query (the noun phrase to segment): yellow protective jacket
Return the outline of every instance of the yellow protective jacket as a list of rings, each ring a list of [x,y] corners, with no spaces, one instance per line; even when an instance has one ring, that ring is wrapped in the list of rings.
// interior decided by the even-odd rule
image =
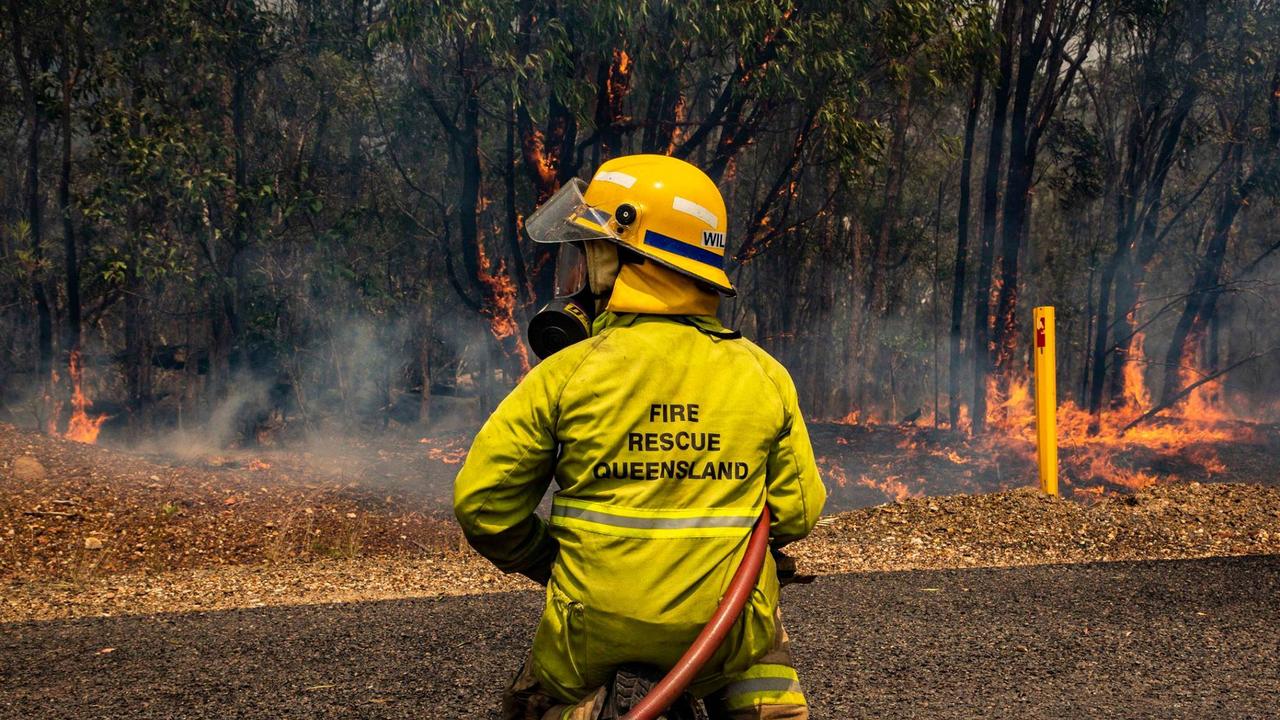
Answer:
[[[636,661],[666,668],[674,664],[712,614],[744,553],[748,536],[766,501],[772,514],[771,537],[775,547],[808,535],[818,518],[826,497],[791,378],[781,365],[756,345],[725,330],[715,318],[606,313],[596,320],[594,336],[558,352],[534,368],[493,413],[477,435],[455,485],[454,511],[470,544],[502,570],[539,576],[555,561],[547,591],[547,607],[534,639],[533,670],[545,689],[572,703],[603,683],[617,665]],[[746,670],[772,643],[778,594],[776,567],[769,557],[743,616],[693,688],[699,694],[714,690],[729,675]],[[557,482],[548,525],[533,512],[553,479]]]

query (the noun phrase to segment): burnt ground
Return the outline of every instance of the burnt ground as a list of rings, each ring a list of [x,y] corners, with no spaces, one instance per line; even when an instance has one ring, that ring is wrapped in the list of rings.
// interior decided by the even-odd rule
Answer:
[[[1274,717],[1280,710],[1280,555],[1231,558],[833,575],[784,591],[784,609],[815,718],[1125,717],[1132,718]],[[492,718],[498,695],[528,644],[542,598],[534,591],[454,597],[4,624],[0,640],[0,718],[270,718],[281,717]]]
[[[336,438],[284,447],[229,450],[203,448],[187,440],[158,438],[134,450],[69,442],[0,423],[0,580],[40,581],[52,578],[77,583],[119,573],[155,573],[202,568],[444,553],[457,549],[460,538],[450,510],[451,484],[471,438],[465,430],[427,437],[390,433],[374,438]],[[946,430],[909,426],[814,423],[811,432],[829,494],[827,515],[909,498],[984,493],[1036,485],[1031,447],[1018,438],[993,435],[977,442]],[[1156,490],[1206,483],[1280,487],[1274,468],[1280,453],[1280,426],[1239,424],[1175,443],[1063,445],[1063,492],[1087,505],[1129,496],[1135,489],[1116,482],[1123,473],[1136,472]],[[1274,493],[1245,496],[1223,490],[1249,520],[1202,528],[1210,535],[1224,532],[1223,543],[1189,553],[1198,555],[1269,551],[1249,539],[1242,547],[1227,535],[1255,536],[1270,520]],[[1193,492],[1156,523],[1210,515],[1220,493]],[[972,526],[961,518],[940,528],[959,537]],[[1015,507],[1009,532],[1024,537]],[[1122,553],[1085,559],[1128,559],[1136,555]],[[1012,509],[999,503],[991,508],[998,518]]]

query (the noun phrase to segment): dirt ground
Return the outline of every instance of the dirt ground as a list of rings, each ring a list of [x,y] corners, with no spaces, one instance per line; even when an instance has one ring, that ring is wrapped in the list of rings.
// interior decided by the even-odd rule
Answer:
[[[1276,555],[1182,561],[1136,562],[840,574],[784,589],[782,603],[800,677],[815,720],[859,718],[1153,718],[1274,718],[1280,703],[1280,627],[1275,622],[1280,581],[1280,559]],[[544,598],[533,590],[449,597],[364,601],[15,623],[0,631],[0,718],[386,718],[495,719],[500,694],[527,651]]]
[[[322,444],[291,451],[193,453],[129,452],[68,441],[0,424],[0,578],[79,580],[126,571],[152,572],[222,565],[344,558],[435,550],[456,546],[460,538],[449,511],[450,483],[465,448],[465,437],[375,447],[357,444]]]
[[[0,621],[9,621],[438,596],[530,588],[524,579],[502,575],[467,548],[449,513],[449,487],[467,445],[465,433],[428,440],[383,438],[377,443],[316,444],[308,448],[220,453],[130,452],[66,441],[0,424]],[[1280,488],[1262,484],[1171,482],[1134,493],[1077,494],[1076,500],[1050,498],[1026,487],[983,494],[904,498],[896,503],[860,484],[852,492],[825,474],[834,499],[814,536],[791,547],[804,572],[827,574],[860,571],[1009,566],[1049,563],[1189,558],[1280,553]],[[945,441],[926,429],[868,429],[855,426],[817,426],[814,435],[819,455],[845,473],[873,470],[895,453],[902,458],[891,470],[945,475],[941,462],[973,466],[972,447],[943,451]],[[1229,477],[1241,480],[1246,466],[1261,480],[1275,481],[1267,444],[1223,449],[1241,455]],[[882,504],[848,509],[854,496]],[[911,453],[896,448],[906,442],[917,445]]]
[[[154,445],[129,451],[74,443],[0,426],[0,717],[397,717],[491,718],[502,687],[526,651],[542,600],[542,590],[521,577],[503,575],[467,547],[449,514],[449,490],[468,435],[331,442],[286,449],[211,452]],[[818,424],[813,437],[833,500],[812,536],[787,548],[816,583],[787,588],[782,601],[814,718],[1009,717],[1268,717],[1280,702],[1275,623],[1280,566],[1280,493],[1273,470],[1276,450],[1270,430],[1187,458],[1137,449],[1120,452],[1119,462],[1161,469],[1161,482],[1133,493],[1103,486],[1055,499],[1026,486],[1032,474],[1023,451],[994,452],[928,429]],[[1063,479],[1079,490],[1090,480],[1067,473]]]

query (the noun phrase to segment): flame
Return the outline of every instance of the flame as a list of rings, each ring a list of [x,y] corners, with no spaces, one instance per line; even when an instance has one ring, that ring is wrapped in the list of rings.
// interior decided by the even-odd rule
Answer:
[[[673,111],[674,124],[669,143],[664,154],[669,155],[674,155],[676,150],[682,139],[683,134],[681,126],[686,121],[688,108],[685,95],[682,92],[677,98]]]
[[[496,269],[491,271],[492,265],[484,249],[483,242],[477,248],[479,269],[477,278],[487,287],[486,302],[482,311],[489,319],[490,330],[494,337],[500,341],[510,341],[514,343],[514,352],[520,363],[521,376],[528,372],[531,367],[527,348],[520,336],[518,325],[515,316],[517,289],[515,284],[507,273],[505,261],[499,260]]]
[[[834,481],[838,487],[844,488],[848,485],[849,479],[846,471],[838,462],[826,457],[818,457],[817,462],[824,476]]]
[[[434,460],[448,464],[461,464],[468,452],[468,448],[461,439],[455,439],[440,441],[424,437],[417,442],[430,446],[426,455]]]
[[[247,466],[250,471],[261,471],[271,468],[270,464],[262,460],[254,458],[250,460]]]
[[[94,445],[99,434],[101,426],[108,418],[106,414],[91,418],[85,411],[90,402],[83,390],[83,372],[81,352],[77,349],[70,352],[68,370],[72,386],[72,413],[69,419],[67,430],[63,436],[67,439]]]
[[[1217,444],[1248,439],[1251,431],[1227,413],[1220,381],[1205,383],[1190,394],[1179,407],[1129,427],[1152,408],[1152,395],[1145,382],[1145,336],[1137,332],[1131,341],[1122,375],[1123,392],[1114,405],[1095,416],[1068,399],[1060,402],[1057,412],[1060,471],[1064,490],[1085,497],[1100,497],[1108,493],[1146,489],[1180,474],[1188,479],[1209,479],[1228,470],[1216,451]],[[857,408],[835,422],[872,428],[897,424],[893,441],[897,450],[938,459],[957,469],[946,476],[966,488],[974,474],[997,475],[1014,459],[1023,469],[1036,467],[1036,429],[1031,378],[1023,373],[1004,380],[989,378],[986,393],[987,433],[974,437],[932,434],[931,430],[873,416]],[[855,485],[875,489],[895,500],[919,495],[929,488],[922,481],[905,484],[902,465],[892,460],[859,473]],[[1178,370],[1183,388],[1205,376],[1192,345],[1186,351],[1187,363]],[[825,474],[843,488],[849,477],[832,462],[822,461]],[[1036,479],[1004,470],[1009,483],[1033,485]],[[969,407],[961,404],[957,426],[969,428]],[[1177,460],[1171,466],[1182,470],[1159,470],[1161,458]],[[837,437],[836,444],[849,444],[847,439]],[[916,425],[930,424],[922,418]]]
[[[1143,407],[1149,407],[1151,403],[1150,394],[1145,385],[1143,362],[1145,355],[1145,333],[1138,331],[1133,334],[1123,369],[1124,400],[1132,406]],[[1135,324],[1132,310],[1129,315],[1130,327]]]
[[[864,474],[857,479],[857,484],[879,491],[895,502],[899,502],[912,497],[917,497],[922,494],[918,491],[912,491],[900,480],[900,476],[890,475],[881,480],[876,480]]]
[[[1229,418],[1221,409],[1222,391],[1221,378],[1200,385],[1181,403],[1187,416],[1210,421],[1221,421]],[[1188,336],[1184,347],[1183,357],[1188,358],[1179,370],[1179,378],[1183,387],[1189,386],[1203,378],[1205,374],[1198,366],[1196,359],[1196,349],[1198,338],[1194,333]]]
[[[1210,476],[1226,470],[1210,445],[1240,439],[1241,430],[1221,423],[1228,417],[1221,407],[1221,392],[1217,383],[1205,383],[1185,401],[1181,415],[1163,415],[1127,430],[1128,425],[1150,409],[1151,395],[1144,378],[1144,337],[1140,332],[1134,336],[1122,376],[1124,390],[1117,406],[1106,410],[1096,417],[1069,400],[1059,404],[1057,416],[1062,475],[1076,492],[1092,487],[1137,490],[1148,488],[1160,482],[1160,476],[1147,469],[1123,467],[1120,458],[1123,451],[1143,449],[1162,454],[1176,454]],[[992,432],[975,441],[989,449],[1012,447],[1029,459],[1035,456],[1035,423],[1033,399],[1030,390],[1030,378],[1021,375],[1010,381],[1007,393],[1001,393],[996,382],[989,383],[987,420]],[[1181,370],[1184,386],[1203,376],[1193,362]]]

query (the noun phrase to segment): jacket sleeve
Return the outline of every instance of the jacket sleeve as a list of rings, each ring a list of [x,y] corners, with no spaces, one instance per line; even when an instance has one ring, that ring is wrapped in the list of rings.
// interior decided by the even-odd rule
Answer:
[[[772,545],[776,548],[807,536],[815,525],[826,501],[826,490],[819,473],[805,422],[799,408],[797,395],[793,382],[780,365],[777,370],[782,376],[774,378],[783,402],[784,416],[783,426],[769,453],[766,483],[768,504],[772,518],[771,527]]]
[[[550,363],[543,363],[534,369],[500,404],[480,430],[455,481],[453,502],[455,515],[468,541],[475,550],[505,572],[518,572],[544,583],[558,550],[558,543],[549,535],[545,522],[534,513],[552,478],[556,454],[556,442],[553,429],[560,383],[556,382]]]

